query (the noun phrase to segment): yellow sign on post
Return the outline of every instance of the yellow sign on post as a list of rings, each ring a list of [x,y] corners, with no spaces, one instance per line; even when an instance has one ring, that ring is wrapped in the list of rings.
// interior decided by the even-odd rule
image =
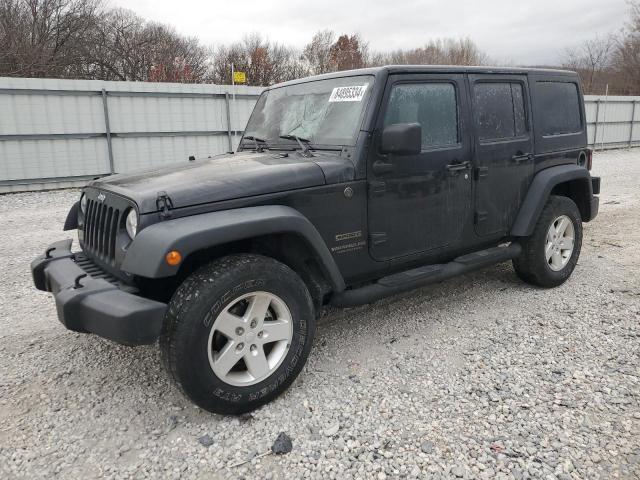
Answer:
[[[234,83],[246,83],[246,76],[245,72],[235,71],[233,74],[233,79]]]

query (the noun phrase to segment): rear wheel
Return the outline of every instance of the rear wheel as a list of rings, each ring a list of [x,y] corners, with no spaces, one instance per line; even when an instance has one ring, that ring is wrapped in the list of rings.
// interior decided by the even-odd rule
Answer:
[[[574,270],[580,253],[582,240],[582,222],[580,213],[576,205],[571,199],[561,196],[551,196],[541,213],[532,235],[521,240],[522,254],[513,261],[515,270],[519,277],[528,283],[543,287],[555,287],[565,282]]]
[[[173,378],[188,397],[204,409],[217,413],[242,413],[252,410],[276,397],[290,385],[299,373],[309,354],[315,330],[315,318],[310,296],[300,277],[287,266],[270,258],[254,255],[235,255],[224,258],[204,267],[189,277],[176,292],[170,302],[160,343],[163,360]]]

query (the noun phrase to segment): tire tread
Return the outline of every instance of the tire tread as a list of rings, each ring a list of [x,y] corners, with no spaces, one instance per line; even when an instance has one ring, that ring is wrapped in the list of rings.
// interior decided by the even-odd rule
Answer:
[[[551,195],[543,209],[534,228],[532,235],[519,240],[522,247],[522,253],[512,261],[518,277],[527,283],[541,287],[549,288],[558,286],[566,281],[572,273],[580,253],[582,238],[582,226],[580,213],[576,204],[569,197]],[[572,254],[572,258],[564,269],[559,272],[554,272],[550,270],[543,257],[542,253],[546,239],[547,231],[552,220],[561,215],[567,215],[574,218],[575,236],[574,250]]]
[[[195,401],[185,388],[179,373],[180,352],[184,350],[190,336],[194,324],[189,318],[188,311],[194,298],[207,298],[209,291],[226,282],[233,282],[233,276],[240,268],[243,272],[250,271],[259,271],[267,268],[279,270],[282,275],[295,276],[299,282],[305,297],[303,301],[313,314],[313,304],[308,290],[299,276],[288,267],[272,258],[254,254],[237,254],[220,258],[202,267],[187,277],[174,293],[168,307],[159,341],[161,361],[168,373],[170,378],[183,394]],[[259,405],[249,408],[227,409],[220,409],[220,413],[241,413],[252,410]],[[308,321],[315,321],[315,317],[312,313]],[[312,331],[310,341],[314,337]]]

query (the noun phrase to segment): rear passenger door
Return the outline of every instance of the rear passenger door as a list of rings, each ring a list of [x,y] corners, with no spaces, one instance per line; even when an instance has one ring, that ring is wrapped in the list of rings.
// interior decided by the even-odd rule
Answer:
[[[475,209],[474,220],[476,233],[480,236],[491,236],[500,237],[509,231],[528,189],[534,170],[534,155],[528,86],[526,76],[512,75],[487,75],[469,75],[473,110],[475,140],[474,177],[476,181],[475,190]]]

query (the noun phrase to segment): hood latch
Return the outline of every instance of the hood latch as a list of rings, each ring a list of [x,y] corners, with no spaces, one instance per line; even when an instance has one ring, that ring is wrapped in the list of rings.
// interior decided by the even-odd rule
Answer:
[[[161,191],[157,193],[156,205],[161,219],[166,219],[172,216],[170,211],[173,207],[172,201],[165,191]]]

